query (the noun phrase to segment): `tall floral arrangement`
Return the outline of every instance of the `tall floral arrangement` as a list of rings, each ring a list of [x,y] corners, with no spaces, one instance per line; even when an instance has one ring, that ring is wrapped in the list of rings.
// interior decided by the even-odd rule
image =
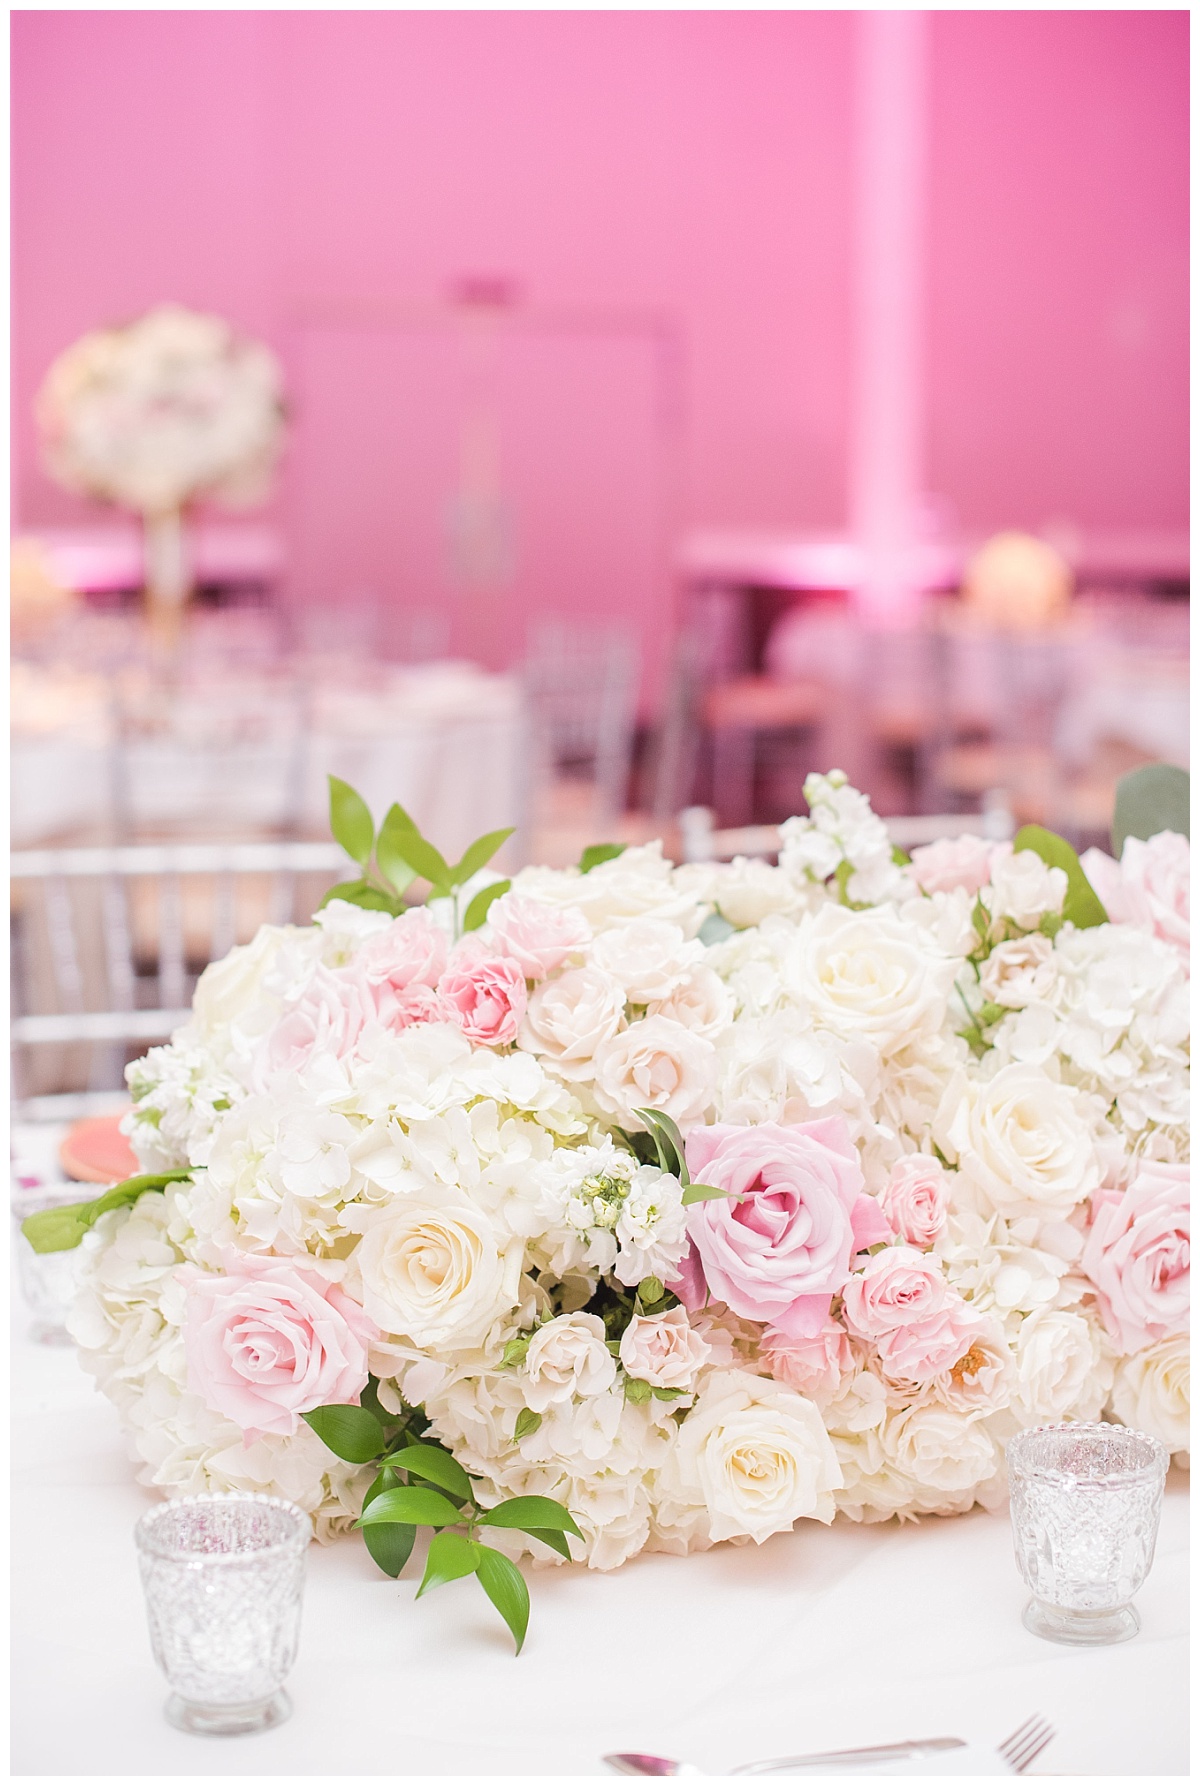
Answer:
[[[276,1489],[309,1510],[322,1537],[359,1522],[384,1568],[401,1568],[418,1524],[435,1526],[425,1585],[475,1571],[486,1587],[523,1552],[611,1569],[646,1548],[684,1553],[726,1540],[759,1542],[799,1520],[952,1514],[1003,1498],[1005,1438],[1037,1422],[1111,1415],[1156,1433],[1178,1454],[1187,1447],[1188,986],[1179,889],[1187,851],[1170,835],[1137,844],[1129,922],[1111,923],[1071,849],[1032,828],[1007,845],[964,836],[900,857],[865,799],[836,774],[808,779],[809,815],[784,825],[779,861],[672,866],[658,846],[590,851],[577,870],[526,869],[504,882],[482,868],[500,833],[451,868],[395,807],[378,836],[360,801],[335,785],[335,830],[362,867],[305,928],[268,927],[202,976],[189,1024],[131,1069],[131,1137],[149,1176],[57,1220],[59,1246],[82,1237],[89,1257],[73,1327],[85,1364],[121,1411],[145,1481],[173,1495],[206,1487]],[[425,907],[402,904],[416,874],[432,884]]]

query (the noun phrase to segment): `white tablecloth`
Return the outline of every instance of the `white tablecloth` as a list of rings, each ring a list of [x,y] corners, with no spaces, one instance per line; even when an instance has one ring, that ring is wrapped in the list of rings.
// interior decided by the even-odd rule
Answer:
[[[473,1581],[454,1583],[413,1605],[414,1581],[382,1577],[354,1537],[310,1550],[301,1652],[289,1685],[296,1712],[282,1728],[248,1738],[195,1738],[174,1731],[161,1715],[166,1689],[150,1655],[131,1527],[155,1497],[134,1483],[114,1414],[67,1351],[31,1345],[18,1302],[14,1343],[12,1768],[15,1774],[598,1775],[603,1752],[631,1748],[688,1758],[717,1774],[742,1760],[948,1733],[994,1745],[1033,1712],[1046,1714],[1059,1732],[1032,1774],[1181,1774],[1187,1771],[1187,1477],[1171,1477],[1155,1567],[1138,1600],[1143,1631],[1126,1646],[1079,1652],[1037,1640],[1019,1622],[1026,1594],[1014,1568],[1007,1517],[983,1513],[898,1528],[806,1525],[759,1548],[722,1548],[695,1558],[645,1557],[608,1576],[575,1567],[531,1571],[532,1620],[522,1657]]]

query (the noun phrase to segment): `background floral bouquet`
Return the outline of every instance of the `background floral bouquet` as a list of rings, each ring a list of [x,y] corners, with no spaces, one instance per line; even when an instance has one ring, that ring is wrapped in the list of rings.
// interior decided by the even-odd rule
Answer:
[[[509,884],[485,870],[500,832],[450,867],[395,806],[378,834],[357,795],[333,783],[333,830],[362,868],[304,928],[268,926],[201,977],[190,1023],[128,1071],[135,1105],[128,1131],[147,1173],[88,1205],[34,1219],[38,1246],[83,1244],[89,1256],[72,1326],[86,1366],[122,1413],[144,1480],[173,1495],[208,1488],[272,1489],[310,1511],[320,1538],[359,1523],[380,1566],[398,1574],[420,1525],[435,1527],[423,1587],[474,1572],[521,1639],[528,1605],[515,1556],[571,1557],[611,1569],[646,1548],[684,1553],[725,1540],[759,1542],[799,1520],[948,1514],[1004,1498],[1004,1439],[1030,1423],[1113,1414],[1184,1452],[1187,1441],[1188,1054],[1187,842],[1166,831],[1100,861],[1114,923],[1063,840],[1030,828],[1010,846],[963,836],[901,857],[863,798],[838,773],[808,779],[809,816],[785,824],[780,861],[671,866],[658,846],[588,851],[578,870],[525,869]],[[432,888],[424,908],[402,901],[418,875]]]

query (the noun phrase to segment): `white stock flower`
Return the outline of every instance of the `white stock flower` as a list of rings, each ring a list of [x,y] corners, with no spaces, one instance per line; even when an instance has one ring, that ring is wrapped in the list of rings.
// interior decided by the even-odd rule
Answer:
[[[1185,1334],[1163,1340],[1118,1362],[1111,1398],[1113,1411],[1125,1425],[1159,1438],[1174,1455],[1188,1451],[1190,1444],[1190,1337]]]
[[[711,1540],[747,1535],[759,1543],[775,1532],[790,1529],[798,1518],[813,1518],[829,1523],[834,1515],[833,1491],[840,1486],[841,1476],[829,1437],[815,1404],[769,1379],[734,1370],[709,1374],[682,1426],[670,1460],[671,1486],[679,1502],[706,1508]]]
[[[856,903],[872,903],[903,896],[909,883],[892,859],[892,845],[885,823],[872,812],[868,798],[850,785],[843,771],[835,770],[826,775],[809,774],[803,790],[811,811],[808,818],[791,818],[781,826],[780,869],[802,882],[807,879],[823,881],[833,875],[844,860],[853,869],[847,881],[846,896]]]
[[[993,1208],[1003,1214],[1036,1214],[1050,1218],[1062,1216],[1097,1188],[1101,1176],[1092,1132],[1080,1093],[1028,1065],[1002,1066],[989,1081],[958,1075],[948,1088],[934,1124],[934,1135],[946,1156],[957,1162],[962,1178],[975,1186]]]
[[[586,1397],[598,1395],[612,1387],[616,1377],[616,1364],[605,1343],[604,1322],[594,1315],[576,1313],[560,1315],[540,1327],[531,1339],[520,1375],[522,1391],[527,1406],[538,1412],[577,1396]]]
[[[860,912],[830,905],[800,923],[785,966],[790,991],[815,1022],[839,1034],[870,1040],[883,1054],[933,1036],[940,1030],[958,962],[938,952],[925,932],[905,922],[887,908]]]

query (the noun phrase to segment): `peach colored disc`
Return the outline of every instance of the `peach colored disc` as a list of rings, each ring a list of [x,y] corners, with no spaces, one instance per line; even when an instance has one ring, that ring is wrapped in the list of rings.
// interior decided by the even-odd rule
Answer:
[[[123,1113],[117,1112],[110,1115],[80,1120],[71,1125],[59,1148],[60,1163],[69,1178],[88,1183],[109,1184],[121,1181],[137,1173],[140,1166],[126,1138],[118,1129]]]

